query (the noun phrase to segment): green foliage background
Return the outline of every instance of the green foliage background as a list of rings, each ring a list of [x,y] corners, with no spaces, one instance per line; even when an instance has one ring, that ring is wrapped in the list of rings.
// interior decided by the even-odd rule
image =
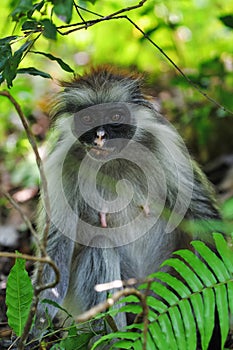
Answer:
[[[56,34],[55,27],[82,21],[72,5],[72,1],[55,0],[44,2],[44,6],[40,9],[42,1],[22,0],[3,0],[1,4],[0,19],[0,28],[1,38],[13,35],[19,35],[12,45],[12,51],[17,52],[28,39],[35,40],[39,32],[33,32],[37,23],[42,23],[44,31],[31,49],[60,57],[80,75],[89,65],[107,64],[132,68],[146,75],[150,93],[158,98],[168,119],[172,121],[187,140],[194,153],[201,162],[205,162],[223,153],[229,153],[233,146],[231,130],[233,126],[232,115],[208,101],[193,88],[185,80],[156,48],[125,18],[104,21],[86,29],[78,30],[66,35]],[[143,6],[126,13],[182,70],[207,93],[225,107],[233,111],[232,87],[233,83],[233,3],[229,0],[186,0],[174,1],[148,0]],[[39,110],[45,112],[48,95],[58,89],[57,84],[58,79],[71,79],[72,73],[65,72],[58,63],[45,56],[25,51],[18,68],[22,69],[33,67],[53,76],[53,80],[25,74],[18,74],[13,83],[12,94],[20,103],[27,117],[32,120]],[[37,182],[37,173],[33,171],[29,178],[23,171],[14,175],[15,157],[24,157],[30,150],[27,139],[12,105],[5,99],[1,97],[0,122],[0,156],[6,158],[6,164],[11,173],[16,184],[22,182],[26,185]],[[106,16],[123,8],[139,4],[134,0],[125,0],[85,1],[76,1],[84,9]],[[85,21],[101,18],[80,8],[81,14]],[[33,5],[35,10],[30,18],[24,16]],[[27,158],[23,160],[31,167],[31,160]],[[6,88],[6,82],[1,87]],[[1,63],[4,58],[2,53]]]

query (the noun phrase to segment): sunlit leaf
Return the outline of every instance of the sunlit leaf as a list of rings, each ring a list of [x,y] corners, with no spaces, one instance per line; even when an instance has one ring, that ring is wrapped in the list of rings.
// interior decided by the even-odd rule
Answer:
[[[58,57],[56,57],[51,54],[39,51],[32,51],[33,53],[42,55],[48,58],[53,61],[55,61],[59,64],[62,69],[68,72],[74,72],[74,70],[66,63],[60,58]]]
[[[57,34],[56,26],[55,25],[51,20],[47,19],[43,19],[42,21],[41,19],[41,22],[44,27],[43,34],[46,38],[54,40],[56,40]]]
[[[33,67],[29,67],[27,68],[21,68],[17,70],[17,73],[22,74],[28,74],[36,76],[40,76],[44,78],[47,78],[52,79],[52,78],[49,73],[43,72]]]

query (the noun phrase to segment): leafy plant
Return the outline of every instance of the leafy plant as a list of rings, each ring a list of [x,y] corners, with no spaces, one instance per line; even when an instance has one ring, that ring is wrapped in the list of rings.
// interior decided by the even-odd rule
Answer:
[[[10,326],[16,334],[17,336],[21,336],[23,332],[24,327],[27,320],[32,300],[33,294],[33,289],[32,285],[31,280],[25,268],[25,260],[20,258],[19,256],[11,270],[11,271],[8,277],[6,295],[7,314],[8,318],[8,322]]]
[[[233,313],[232,299],[233,297],[233,255],[231,250],[222,235],[216,233],[214,236],[217,254],[210,250],[207,245],[200,241],[194,241],[192,244],[195,249],[196,254],[188,250],[180,250],[174,253],[176,257],[166,260],[162,266],[167,266],[171,267],[182,277],[182,281],[168,273],[160,271],[150,276],[156,279],[150,286],[151,294],[156,294],[159,298],[152,296],[147,296],[147,302],[150,309],[148,319],[148,330],[146,334],[130,332],[131,328],[143,329],[143,324],[139,324],[126,327],[125,332],[121,331],[114,334],[106,335],[96,342],[91,350],[97,349],[100,344],[109,342],[114,339],[117,340],[111,347],[112,349],[116,348],[129,349],[142,349],[142,340],[146,336],[147,349],[157,349],[196,350],[198,343],[197,334],[200,334],[201,349],[206,350],[213,334],[216,318],[219,320],[219,324],[221,336],[221,348],[223,348],[229,331],[229,318]],[[139,287],[140,290],[147,289],[147,284],[144,284]],[[135,312],[133,303],[132,305],[131,312]],[[125,299],[120,302],[129,301],[129,299]],[[124,307],[120,310],[124,311]]]

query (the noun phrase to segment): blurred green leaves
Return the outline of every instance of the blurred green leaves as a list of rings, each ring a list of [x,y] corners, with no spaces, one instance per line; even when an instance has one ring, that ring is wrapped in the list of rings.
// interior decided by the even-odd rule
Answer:
[[[187,83],[183,77],[179,75],[161,53],[125,18],[104,21],[86,29],[78,30],[91,21],[95,21],[128,7],[139,4],[138,0],[111,0],[104,2],[100,0],[77,0],[74,7],[72,0],[12,0],[2,4],[2,16],[6,18],[6,24],[0,24],[2,35],[0,39],[0,81],[3,87],[13,88],[23,104],[27,95],[25,108],[29,114],[33,112],[33,102],[38,93],[37,85],[42,84],[49,89],[48,79],[45,84],[37,77],[48,78],[52,76],[55,80],[70,79],[70,72],[73,76],[74,71],[82,74],[87,65],[107,64],[131,68],[146,73],[150,86],[150,94],[156,96],[169,120],[179,127],[196,157],[203,162],[231,149],[233,145],[233,141],[231,133],[233,120],[229,112],[213,104]],[[233,110],[232,88],[233,82],[232,26],[233,20],[232,4],[227,0],[222,0],[220,8],[218,0],[204,1],[153,1],[147,0],[142,7],[124,13],[172,59],[196,85],[227,109]],[[7,127],[7,114],[1,118],[0,136],[5,140]],[[4,113],[9,114],[9,109],[3,101]],[[40,89],[42,95],[44,89]],[[9,19],[9,14],[13,24]]]

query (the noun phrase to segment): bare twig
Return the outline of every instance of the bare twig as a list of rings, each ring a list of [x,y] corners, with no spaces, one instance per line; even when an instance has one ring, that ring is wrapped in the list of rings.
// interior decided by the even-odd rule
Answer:
[[[74,31],[89,27],[100,22],[112,19],[119,18],[120,18],[119,15],[126,12],[129,12],[136,9],[141,7],[145,4],[147,0],[142,0],[136,5],[124,8],[106,16],[99,15],[101,18],[84,22],[83,21],[75,24],[61,26],[57,27],[58,32],[62,35],[67,35],[73,32]],[[60,29],[63,29],[70,28],[73,27],[77,27],[79,28],[72,29],[65,32],[61,32]]]
[[[81,6],[76,4],[76,5],[79,9],[91,14],[92,14],[98,17],[105,17],[100,14],[90,10]]]
[[[38,150],[34,136],[31,131],[29,125],[25,116],[20,106],[13,96],[8,92],[10,91],[0,91],[0,96],[3,96],[8,98],[14,106],[20,118],[26,132],[29,141],[31,145],[34,152],[38,168],[40,173],[44,198],[46,216],[46,220],[45,227],[43,233],[43,244],[45,250],[46,248],[47,242],[47,238],[50,222],[50,205],[48,195],[47,182],[44,171],[43,166]]]
[[[76,11],[78,14],[81,20],[85,23],[85,20],[82,15],[79,9],[79,6],[75,3],[77,2],[73,1],[74,6],[76,10]]]
[[[20,206],[12,197],[8,192],[4,192],[6,191],[0,189],[0,191],[8,200],[12,205],[20,214],[23,220],[26,224],[34,238],[35,238],[36,242],[39,247],[39,248],[42,252],[44,249],[43,245],[42,245],[40,240],[36,231],[33,227],[31,222],[27,216],[22,210]],[[45,251],[43,255],[47,254],[45,253]]]
[[[136,23],[127,16],[124,17],[143,35],[143,37],[147,40],[162,53],[162,54],[172,65],[184,78],[187,82],[191,85],[202,95],[208,100],[214,104],[219,108],[233,115],[233,111],[229,110],[207,94],[183,72],[169,56],[143,31]]]

